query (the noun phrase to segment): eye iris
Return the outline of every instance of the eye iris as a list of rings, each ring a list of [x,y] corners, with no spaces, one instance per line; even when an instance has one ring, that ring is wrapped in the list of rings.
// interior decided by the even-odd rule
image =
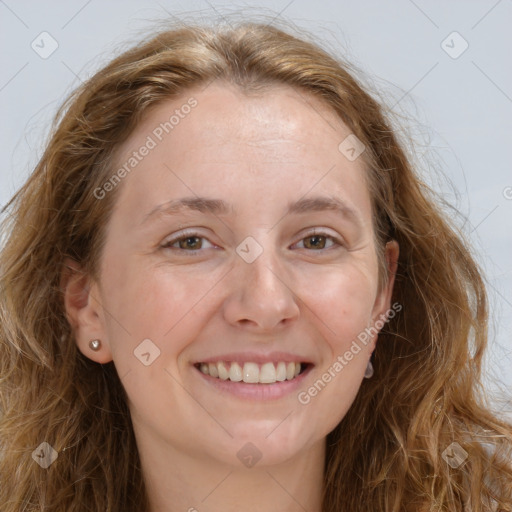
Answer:
[[[313,248],[324,248],[325,246],[326,237],[321,235],[313,235],[308,237],[304,240],[317,240],[322,239],[323,243],[324,244],[320,243],[320,246],[315,243],[312,244]],[[308,242],[306,242],[305,244],[306,248],[308,246]]]
[[[194,250],[200,248],[201,244],[201,242],[200,244],[201,238],[196,236],[192,236],[181,239],[179,242],[179,245],[181,249],[190,249]],[[196,244],[192,243],[192,245],[198,245],[199,247],[190,247],[192,246],[187,243],[192,240],[196,240]]]

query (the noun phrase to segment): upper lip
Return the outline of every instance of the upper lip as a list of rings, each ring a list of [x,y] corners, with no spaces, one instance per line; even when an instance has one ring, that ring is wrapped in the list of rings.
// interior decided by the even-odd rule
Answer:
[[[196,361],[192,364],[205,363],[215,363],[225,361],[241,363],[250,362],[261,364],[268,362],[285,362],[306,363],[311,364],[311,361],[307,357],[287,352],[274,352],[266,353],[247,351],[245,352],[229,353],[208,357]]]

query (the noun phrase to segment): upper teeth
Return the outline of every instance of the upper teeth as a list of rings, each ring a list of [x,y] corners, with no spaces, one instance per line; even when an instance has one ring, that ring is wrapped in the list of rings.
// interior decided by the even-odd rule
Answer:
[[[242,366],[236,362],[228,363],[222,361],[215,363],[201,363],[199,369],[205,374],[224,380],[228,379],[235,382],[258,383],[269,384],[278,381],[290,380],[296,377],[300,373],[301,367],[301,363],[288,362],[290,363],[282,362],[275,363],[269,362],[265,363],[260,366],[256,363],[252,362],[245,362]]]

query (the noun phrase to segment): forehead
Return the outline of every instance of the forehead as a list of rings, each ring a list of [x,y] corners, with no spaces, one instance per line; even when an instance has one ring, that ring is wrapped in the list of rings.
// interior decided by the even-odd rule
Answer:
[[[314,96],[287,86],[273,86],[257,94],[245,94],[236,87],[222,83],[213,83],[205,88],[192,89],[175,98],[160,103],[147,112],[131,136],[119,149],[116,156],[117,169],[123,166],[128,170],[122,184],[121,199],[128,201],[136,201],[142,209],[148,210],[166,201],[183,196],[215,196],[230,195],[234,200],[257,199],[269,201],[280,196],[285,204],[309,192],[327,192],[354,199],[363,210],[369,207],[363,159],[349,160],[340,150],[339,146],[350,134],[350,130],[330,108]]]

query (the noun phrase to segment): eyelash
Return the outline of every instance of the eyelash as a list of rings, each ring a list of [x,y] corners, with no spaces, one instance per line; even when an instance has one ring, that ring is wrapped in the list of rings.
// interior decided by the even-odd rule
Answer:
[[[187,252],[192,256],[198,255],[203,249],[190,250],[173,247],[170,246],[182,240],[190,238],[207,239],[199,233],[192,231],[183,233],[178,237],[176,237],[167,241],[163,244],[161,246],[162,249],[167,249]],[[324,252],[331,249],[335,248],[336,244],[340,247],[344,246],[343,242],[336,237],[333,236],[321,231],[313,231],[304,236],[300,241],[316,236],[321,236],[326,238],[332,241],[335,245],[328,248],[320,249],[319,250],[309,249],[309,251],[318,252]]]

